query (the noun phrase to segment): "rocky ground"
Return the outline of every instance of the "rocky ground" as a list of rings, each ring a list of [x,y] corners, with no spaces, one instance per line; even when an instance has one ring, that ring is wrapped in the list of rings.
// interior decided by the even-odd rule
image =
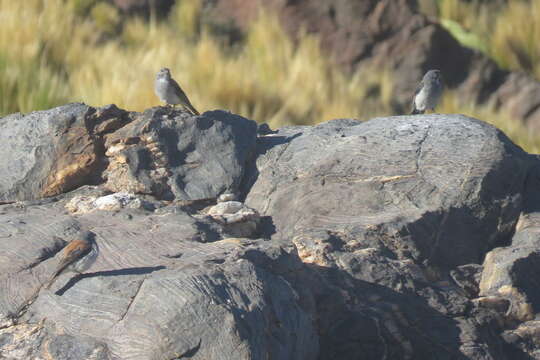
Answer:
[[[540,358],[539,285],[535,275],[540,269],[540,160],[519,148],[497,129],[481,121],[458,115],[405,116],[373,119],[363,123],[342,118],[315,126],[287,127],[274,131],[226,111],[212,111],[196,117],[180,111],[157,107],[138,114],[113,107],[96,108],[71,103],[52,110],[0,117],[0,236],[0,357],[10,359],[531,359]],[[83,228],[93,231],[101,253],[92,267],[83,275],[61,274],[49,290],[43,287],[58,262],[57,253]]]

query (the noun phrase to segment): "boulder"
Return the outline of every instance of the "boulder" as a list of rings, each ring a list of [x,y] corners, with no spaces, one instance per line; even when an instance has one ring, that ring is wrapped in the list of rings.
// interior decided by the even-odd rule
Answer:
[[[225,232],[232,236],[243,237],[256,237],[257,233],[257,227],[260,221],[260,216],[256,210],[248,207],[242,203],[237,201],[223,201],[208,209],[208,215],[223,226]]]
[[[195,201],[217,198],[221,193],[237,191],[243,177],[244,165],[254,152],[257,127],[255,122],[223,111],[207,112],[201,116],[192,116],[185,112],[173,111],[158,107],[146,111],[135,116],[133,121],[107,137],[105,144],[109,165],[103,174],[107,179],[106,188],[114,192],[124,191],[154,195],[157,199]]]
[[[487,254],[484,260],[482,276],[479,286],[481,296],[497,296],[510,301],[510,306],[505,313],[506,320],[513,323],[526,321],[535,319],[536,315],[540,310],[540,283],[533,274],[540,272],[540,214],[539,210],[540,204],[540,169],[537,165],[530,173],[527,180],[525,203],[523,208],[523,212],[516,226],[516,231],[509,246],[495,248]]]
[[[125,123],[127,113],[113,106],[100,109],[95,109],[82,104],[69,104],[49,110],[33,112],[26,115],[20,113],[0,118],[0,141],[4,145],[0,151],[0,202],[34,199],[55,195],[72,190],[82,185],[99,182],[99,175],[105,165],[101,137],[109,131],[113,131]]]
[[[272,218],[275,231],[271,238],[283,242],[293,241],[304,259],[323,266],[339,265],[343,254],[362,253],[372,248],[394,259],[410,260],[431,270],[452,268],[469,263],[479,263],[489,249],[509,240],[521,210],[524,184],[530,165],[529,156],[495,128],[485,123],[459,115],[428,115],[380,118],[361,123],[348,120],[336,120],[313,127],[292,127],[280,129],[276,134],[260,137],[256,165],[250,172],[253,184],[246,198],[247,205]],[[353,274],[353,267],[341,265]]]
[[[74,123],[81,120],[96,145],[95,185],[89,186],[87,178],[74,182],[83,186],[45,198],[40,187],[21,187],[29,200],[0,204],[0,357],[32,359],[177,359],[181,358],[204,359],[344,359],[353,358],[430,359],[524,359],[537,352],[533,319],[537,312],[535,284],[535,217],[540,203],[538,159],[525,153],[498,130],[483,122],[458,115],[435,115],[377,118],[363,123],[343,118],[315,126],[288,127],[258,134],[255,122],[218,110],[195,117],[174,109],[154,108],[141,113],[129,113],[111,106],[95,110],[80,104],[63,107]],[[63,273],[55,279],[50,290],[44,287],[58,264],[60,252],[80,229],[92,230],[101,253],[85,274]],[[39,185],[45,171],[28,174],[27,182]],[[73,138],[78,128],[71,125],[57,142]],[[45,144],[48,127],[35,135]],[[0,173],[0,182],[9,183],[10,173]],[[59,159],[63,154],[48,150]],[[48,119],[42,111],[37,119]],[[22,125],[14,120],[14,130]]]
[[[0,338],[6,345],[0,353],[9,358],[33,358],[72,359],[78,358],[123,359],[180,358],[185,355],[195,359],[268,358],[313,359],[318,352],[318,339],[309,309],[303,306],[305,293],[299,293],[281,276],[301,266],[300,260],[273,244],[252,242],[240,239],[207,241],[214,236],[213,224],[205,223],[178,209],[162,209],[159,214],[144,210],[123,208],[115,212],[98,210],[72,218],[63,211],[66,199],[55,202],[19,208],[13,205],[3,206],[2,221],[12,225],[4,233],[2,248],[11,248],[10,259],[1,258],[1,278],[0,317],[5,328],[0,331]],[[81,276],[70,273],[59,276],[48,291],[41,287],[51,274],[56,263],[53,255],[66,244],[56,236],[66,237],[81,227],[93,229],[100,251],[98,259],[89,272]]]
[[[254,152],[257,127],[255,122],[223,111],[212,111],[196,118],[184,112],[165,108],[154,108],[142,113],[131,113],[118,109],[113,105],[97,109],[81,104],[70,104],[50,110],[35,112],[26,115],[16,114],[0,118],[0,140],[6,145],[0,152],[0,173],[4,174],[0,179],[0,203],[34,199],[57,195],[77,188],[84,185],[105,183],[105,189],[111,192],[124,192],[151,195],[159,199],[193,201],[213,199],[225,192],[236,192],[243,177],[244,165]]]

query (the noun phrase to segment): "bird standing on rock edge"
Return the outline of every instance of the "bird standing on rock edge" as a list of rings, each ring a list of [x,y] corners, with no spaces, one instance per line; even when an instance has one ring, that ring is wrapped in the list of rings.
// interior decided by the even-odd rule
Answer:
[[[433,111],[438,103],[443,91],[443,83],[440,70],[429,70],[424,76],[417,88],[413,100],[413,109],[411,113],[413,115],[418,114],[422,114],[429,109]]]
[[[169,68],[163,68],[156,74],[155,85],[155,93],[160,99],[162,101],[169,105],[169,104],[174,105],[180,104],[185,109],[193,115],[200,115],[200,113],[193,107],[188,98],[177,82],[172,78]]]
[[[66,272],[75,272],[80,274],[88,269],[95,261],[99,253],[99,248],[94,239],[94,234],[89,231],[82,231],[78,236],[62,249],[57,257],[58,257],[59,261],[55,270],[45,287],[48,289],[59,275]]]

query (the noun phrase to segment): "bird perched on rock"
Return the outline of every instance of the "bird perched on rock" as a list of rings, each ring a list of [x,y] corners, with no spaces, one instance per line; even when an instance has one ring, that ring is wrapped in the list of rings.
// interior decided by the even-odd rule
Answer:
[[[71,272],[81,273],[87,270],[95,261],[99,253],[99,249],[94,239],[94,234],[89,231],[82,231],[78,236],[62,249],[56,256],[58,259],[58,263],[56,268],[50,279],[46,285],[46,288],[50,288],[55,279],[62,273]]]
[[[200,113],[193,107],[188,98],[177,82],[172,78],[169,68],[162,68],[157,74],[155,81],[155,93],[160,99],[162,101],[169,105],[169,104],[174,105],[180,104],[185,109],[189,112],[194,115],[200,115]]]
[[[439,100],[443,90],[443,84],[440,70],[429,70],[425,75],[415,91],[415,95],[413,101],[413,109],[411,114],[422,114],[429,109],[433,112]]]

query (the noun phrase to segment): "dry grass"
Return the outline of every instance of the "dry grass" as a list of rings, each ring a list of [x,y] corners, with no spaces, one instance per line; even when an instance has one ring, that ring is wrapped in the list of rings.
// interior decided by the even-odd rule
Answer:
[[[540,138],[529,130],[519,121],[514,121],[506,114],[502,112],[494,110],[486,106],[476,106],[472,104],[465,104],[461,101],[459,101],[457,96],[451,91],[446,91],[441,103],[436,112],[452,114],[462,114],[485,121],[495,126],[501,130],[511,139],[525,150],[531,153],[540,154]]]
[[[82,18],[76,14],[92,2],[75,2],[76,6],[65,8],[61,0],[49,0],[44,8],[44,0],[27,0],[23,3],[1,0],[2,16],[10,21],[0,22],[0,53],[10,53],[7,61],[16,64],[22,59],[30,61],[50,77],[51,86],[64,85],[58,91],[62,100],[67,93],[71,101],[82,101],[97,106],[112,103],[129,110],[140,110],[160,104],[153,93],[153,78],[159,67],[169,67],[196,107],[202,110],[224,108],[261,122],[269,122],[273,127],[288,124],[310,124],[337,117],[364,117],[384,114],[388,106],[372,99],[373,87],[388,101],[391,87],[388,76],[374,76],[372,71],[364,74],[370,79],[360,81],[361,75],[347,76],[333,66],[328,57],[321,53],[318,38],[306,35],[295,47],[281,28],[275,17],[263,15],[252,26],[243,45],[233,51],[224,47],[219,37],[215,36],[200,21],[201,1],[180,1],[166,22],[148,22],[135,18],[128,20],[116,38],[104,41],[117,25],[114,12],[107,13],[105,3],[98,3],[89,8],[90,17]],[[11,95],[7,105],[0,107],[2,113],[12,112],[15,108],[13,98],[26,96],[21,91]],[[48,106],[46,102],[33,100],[18,109],[25,111]],[[18,20],[22,17],[33,19],[23,31],[18,31]],[[9,38],[8,33],[16,33],[16,42]]]
[[[431,16],[438,18],[443,26],[447,28],[462,44],[480,50],[492,58],[502,67],[506,69],[525,71],[540,79],[540,18],[540,0],[489,1],[473,0],[469,1],[461,0],[420,0],[420,7],[422,11]]]
[[[317,36],[305,34],[297,44],[292,44],[274,16],[263,15],[253,24],[243,43],[232,49],[224,45],[223,39],[201,20],[201,0],[181,1],[166,21],[156,21],[152,16],[149,22],[130,17],[121,28],[117,13],[98,0],[71,0],[68,7],[63,0],[0,0],[0,114],[49,108],[70,101],[81,101],[96,106],[114,103],[122,108],[139,111],[160,104],[153,92],[153,80],[158,68],[168,66],[199,111],[222,108],[276,127],[288,124],[311,124],[339,117],[367,119],[374,116],[391,115],[392,74],[384,70],[364,69],[362,73],[346,75],[336,68],[321,50]],[[450,93],[444,100],[441,112],[464,112],[493,122],[528,150],[538,152],[538,144],[517,123],[485,109],[458,106]],[[461,8],[446,7],[444,12],[454,14],[448,19],[463,27],[454,19],[462,15]],[[23,18],[26,26],[20,27]]]

